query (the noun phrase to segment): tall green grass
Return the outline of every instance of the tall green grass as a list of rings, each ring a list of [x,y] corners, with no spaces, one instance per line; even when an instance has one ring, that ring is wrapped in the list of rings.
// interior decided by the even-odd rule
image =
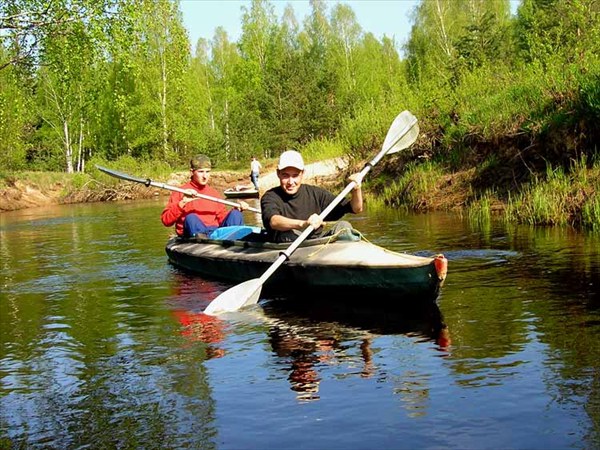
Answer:
[[[380,193],[372,200],[375,205],[380,206],[384,205],[411,210],[424,210],[428,209],[428,203],[433,203],[433,200],[439,191],[438,186],[439,181],[443,174],[442,169],[434,163],[428,161],[424,163],[412,163],[407,165],[406,169],[400,177],[389,181],[382,189]]]
[[[0,189],[5,189],[12,185],[19,183],[43,191],[49,190],[60,191],[60,195],[64,197],[74,192],[86,189],[93,189],[97,184],[94,178],[86,173],[78,173],[68,174],[64,172],[54,172],[42,171],[38,172],[28,171],[17,171],[15,172],[5,172],[0,177]]]
[[[14,172],[10,171],[5,171],[0,174],[0,188],[4,188],[17,182],[21,182],[30,186],[37,188],[42,188],[60,183],[66,183],[70,185],[73,176],[65,173],[57,172],[45,172],[23,171],[18,171]]]
[[[600,222],[600,163],[596,162],[588,167],[587,157],[583,156],[578,160],[573,162],[568,172],[560,168],[547,167],[545,178],[539,178],[527,185],[517,194],[509,199],[506,211],[506,220],[539,225],[580,225],[584,227],[597,229]]]
[[[495,200],[495,194],[491,191],[486,191],[481,197],[477,198],[468,205],[467,210],[467,214],[468,220],[472,223],[480,225],[490,225],[492,214],[492,205]]]

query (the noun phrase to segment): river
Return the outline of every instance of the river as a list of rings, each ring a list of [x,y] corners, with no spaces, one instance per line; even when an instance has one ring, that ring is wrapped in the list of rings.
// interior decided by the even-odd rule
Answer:
[[[469,448],[488,449],[600,448],[600,237],[566,228],[538,228],[493,222],[473,223],[457,214],[414,215],[388,209],[370,209],[349,218],[368,240],[389,249],[425,255],[442,253],[449,259],[448,276],[436,306],[424,312],[393,313],[370,306],[368,297],[363,307],[349,309],[337,300],[310,298],[303,302],[263,298],[260,305],[219,319],[202,315],[203,307],[231,285],[179,271],[168,263],[163,247],[172,231],[162,226],[159,217],[165,199],[147,201],[70,205],[0,213],[0,448],[148,448],[257,449]],[[246,212],[246,222],[256,224],[257,216]]]

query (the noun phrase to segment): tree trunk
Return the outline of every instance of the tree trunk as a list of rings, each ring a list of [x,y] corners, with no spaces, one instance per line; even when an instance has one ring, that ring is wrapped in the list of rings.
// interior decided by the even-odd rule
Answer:
[[[228,102],[226,98],[225,103],[225,109],[224,107],[225,113],[225,153],[228,160],[231,158],[231,154],[229,130],[229,125],[228,106]]]
[[[63,123],[64,142],[65,148],[65,155],[66,161],[67,173],[74,173],[73,167],[72,156],[72,146],[70,138],[69,131],[68,121],[64,120]]]
[[[84,132],[84,122],[82,116],[80,119],[79,137],[78,142],[77,168],[77,172],[84,172],[85,167],[85,161],[83,152]]]
[[[163,156],[167,161],[168,153],[168,139],[167,116],[167,77],[166,60],[166,56],[163,51],[161,55],[162,86],[161,106],[162,118],[162,126],[163,148]]]

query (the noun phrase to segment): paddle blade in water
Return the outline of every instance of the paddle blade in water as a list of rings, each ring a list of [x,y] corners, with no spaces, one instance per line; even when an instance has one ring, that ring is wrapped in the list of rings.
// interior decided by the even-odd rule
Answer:
[[[245,306],[257,303],[261,292],[262,284],[259,279],[252,279],[235,286],[222,293],[211,302],[204,311],[205,314],[210,315],[217,315],[222,313],[235,311]]]
[[[419,132],[418,122],[415,116],[408,111],[404,111],[398,115],[392,124],[387,134],[382,148],[387,150],[386,154],[391,154],[406,148],[413,144],[418,136]]]

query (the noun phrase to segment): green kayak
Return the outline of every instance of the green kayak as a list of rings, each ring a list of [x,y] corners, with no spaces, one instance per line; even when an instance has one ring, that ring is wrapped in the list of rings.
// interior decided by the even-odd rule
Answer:
[[[268,281],[265,288],[303,289],[330,289],[336,292],[365,292],[418,296],[436,297],[446,277],[447,261],[443,254],[429,257],[393,252],[363,240],[356,241],[321,238],[306,240]],[[176,237],[169,240],[166,246],[166,252],[171,263],[180,268],[197,273],[205,277],[237,283],[261,276],[289,245],[238,240],[187,239]]]

